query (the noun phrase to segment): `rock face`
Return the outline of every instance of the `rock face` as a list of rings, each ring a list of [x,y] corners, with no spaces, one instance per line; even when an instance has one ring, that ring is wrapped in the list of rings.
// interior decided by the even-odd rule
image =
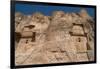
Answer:
[[[54,11],[52,15],[50,16],[46,16],[38,12],[31,15],[25,15],[21,13],[17,12],[16,11],[15,18],[15,38],[16,36],[15,45],[15,64],[18,65],[22,65],[39,64],[43,64],[56,63],[73,62],[91,61],[95,60],[94,59],[94,23],[95,23],[93,19],[87,13],[83,8],[79,13],[66,13],[62,11]]]

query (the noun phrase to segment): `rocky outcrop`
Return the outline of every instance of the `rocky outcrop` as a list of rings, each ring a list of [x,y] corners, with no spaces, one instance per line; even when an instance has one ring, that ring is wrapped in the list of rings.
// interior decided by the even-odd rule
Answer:
[[[21,65],[38,64],[42,64],[55,63],[72,62],[92,61],[94,60],[94,23],[95,23],[92,17],[88,15],[88,14],[85,9],[83,9],[78,13],[69,13],[61,11],[54,11],[51,16],[47,16],[42,14],[42,13],[37,12],[32,14],[33,15],[25,15],[21,13],[17,12],[16,11],[15,18],[15,35],[16,39],[15,41],[16,45],[15,54],[15,59],[16,65]]]

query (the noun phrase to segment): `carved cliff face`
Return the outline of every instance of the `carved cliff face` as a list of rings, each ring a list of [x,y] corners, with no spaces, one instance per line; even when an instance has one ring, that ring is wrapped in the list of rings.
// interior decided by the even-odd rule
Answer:
[[[69,13],[61,11],[54,11],[52,15],[50,16],[46,16],[42,14],[37,12],[38,13],[34,13],[31,15],[24,15],[20,13],[16,13],[15,16],[15,29],[16,35],[18,39],[18,42],[16,39],[16,55],[15,53],[16,60],[15,58],[16,62],[17,65],[32,64],[42,64],[55,63],[68,62],[72,62],[89,61],[93,61],[94,59],[94,21],[91,16],[89,16],[87,12],[83,9],[78,13],[73,13],[75,12]],[[33,40],[34,38],[34,42]]]

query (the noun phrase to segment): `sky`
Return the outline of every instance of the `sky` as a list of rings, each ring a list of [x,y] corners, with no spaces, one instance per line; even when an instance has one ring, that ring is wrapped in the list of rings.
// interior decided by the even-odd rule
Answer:
[[[58,6],[44,5],[38,5],[34,4],[36,5],[32,4],[34,5],[30,4],[16,4],[15,6],[15,10],[16,12],[20,12],[27,15],[27,14],[31,14],[36,12],[40,12],[44,14],[45,15],[51,15],[53,11],[59,11],[70,12],[68,13],[73,12],[77,12],[75,13],[81,12],[79,11],[83,8],[79,7],[75,7],[65,6]],[[93,17],[95,16],[95,12],[94,8],[85,8],[89,15]]]

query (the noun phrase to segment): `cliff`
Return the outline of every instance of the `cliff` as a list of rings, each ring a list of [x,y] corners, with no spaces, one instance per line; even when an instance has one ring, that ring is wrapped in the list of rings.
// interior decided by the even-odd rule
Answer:
[[[47,16],[42,14],[43,13],[38,12],[34,13],[31,15],[26,15],[19,12],[16,12],[15,15],[15,38],[16,36],[15,43],[15,59],[16,65],[21,65],[38,64],[42,64],[55,63],[72,62],[92,61],[94,60],[94,23],[95,23],[92,17],[88,15],[87,11],[84,9],[83,9],[78,13],[73,13],[75,12],[69,13],[61,11],[54,11],[51,16]]]

